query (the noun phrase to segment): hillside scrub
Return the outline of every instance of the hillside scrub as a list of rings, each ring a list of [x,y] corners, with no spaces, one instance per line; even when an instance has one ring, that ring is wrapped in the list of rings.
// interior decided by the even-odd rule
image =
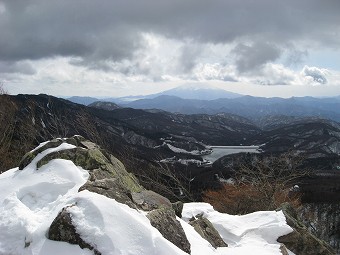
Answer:
[[[0,83],[0,142],[0,153],[1,157],[0,164],[0,172],[1,172],[15,166],[14,165],[13,162],[19,161],[22,155],[19,155],[11,152],[10,148],[12,141],[14,138],[14,134],[15,122],[14,113],[15,109],[8,98],[8,95],[2,94],[2,88]]]
[[[203,193],[203,200],[213,205],[215,209],[221,212],[226,212],[230,214],[243,214],[261,210],[273,210],[277,208],[284,202],[288,202],[295,207],[300,206],[301,195],[298,186],[295,185],[300,177],[306,176],[306,171],[299,169],[302,159],[296,157],[290,153],[286,153],[276,157],[273,156],[265,158],[261,158],[254,156],[248,164],[242,163],[235,169],[235,173],[231,182],[224,183],[220,189],[212,190],[208,190]]]

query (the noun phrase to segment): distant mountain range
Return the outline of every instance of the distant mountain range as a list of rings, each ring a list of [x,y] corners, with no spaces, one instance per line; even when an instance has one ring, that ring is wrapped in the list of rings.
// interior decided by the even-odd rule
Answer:
[[[76,104],[66,100],[45,95],[19,95],[17,96],[0,96],[0,153],[2,157],[0,161],[0,172],[16,166],[26,151],[29,151],[43,141],[58,137],[66,137],[78,134],[97,143],[121,160],[132,171],[142,176],[144,172],[152,175],[151,170],[159,171],[157,161],[162,160],[173,160],[177,173],[186,174],[186,178],[196,178],[193,184],[195,196],[199,196],[202,189],[215,184],[215,174],[220,173],[225,177],[227,172],[220,171],[233,160],[217,160],[209,169],[197,167],[195,162],[203,162],[201,156],[208,152],[209,145],[218,146],[260,145],[263,156],[279,155],[288,151],[303,155],[305,165],[316,171],[339,174],[337,169],[340,164],[340,123],[314,118],[280,116],[254,119],[250,120],[230,113],[219,113],[214,115],[200,114],[187,115],[183,114],[166,112],[161,110],[147,110],[128,108],[118,108],[113,104],[94,104],[90,107]],[[340,102],[321,99],[304,98],[300,99],[269,99],[246,97],[231,99],[205,100],[182,99],[171,96],[162,96],[149,100],[167,103],[172,107],[180,102],[192,104],[192,109],[199,109],[194,103],[210,106],[217,102],[231,101],[242,110],[244,114],[251,114],[257,111],[261,112],[260,105],[266,110],[263,114],[280,107],[288,111],[303,112],[302,105],[306,109],[318,100],[324,104],[315,104],[313,109],[329,113],[332,108],[335,114]],[[335,186],[329,186],[338,193],[338,182]],[[283,107],[281,102],[290,103],[289,107]],[[133,103],[149,102],[144,99]],[[272,105],[266,100],[273,100]],[[244,104],[242,109],[240,101]]]
[[[231,92],[208,85],[204,84],[188,84],[181,86],[155,94],[134,96],[130,96],[114,98],[107,98],[101,99],[93,97],[86,97],[74,96],[67,99],[75,103],[86,105],[92,104],[97,101],[113,102],[119,104],[125,104],[129,103],[133,101],[144,99],[150,99],[165,95],[179,97],[185,99],[193,99],[208,100],[212,100],[220,98],[235,98],[243,96],[243,95]]]
[[[102,100],[97,98],[91,97],[74,96],[71,97],[65,99],[67,99],[68,100],[75,103],[88,106],[89,105],[95,102],[100,101]],[[104,101],[109,101],[105,99]]]
[[[229,113],[239,115],[250,119],[256,122],[262,117],[276,115],[281,115],[303,117],[315,117],[335,120],[339,122],[340,120],[340,99],[336,98],[326,98],[300,97],[302,98],[295,97],[287,99],[279,98],[265,98],[246,96],[229,99],[227,98],[212,100],[183,99],[178,97],[170,96],[161,96],[151,99],[145,99],[137,100],[125,105],[125,107],[128,107],[140,109],[159,109],[171,112],[177,112],[185,114],[195,114],[202,113],[206,114]]]
[[[131,96],[119,98],[112,98],[100,99],[92,97],[72,97],[67,99],[71,101],[80,104],[89,105],[99,101],[103,104],[103,102],[111,102],[123,107],[129,107],[139,109],[155,109],[186,114],[206,114],[229,113],[239,115],[251,119],[257,124],[262,121],[264,117],[281,115],[299,117],[310,117],[334,120],[340,122],[340,96],[329,98],[299,97],[294,97],[286,99],[277,97],[269,98],[246,96],[230,92],[210,86],[203,85],[189,84],[165,91],[160,93],[143,96]]]

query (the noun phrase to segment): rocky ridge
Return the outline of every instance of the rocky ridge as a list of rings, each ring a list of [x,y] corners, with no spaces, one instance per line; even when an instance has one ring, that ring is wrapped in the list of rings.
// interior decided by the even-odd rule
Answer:
[[[177,220],[175,213],[169,200],[151,191],[146,190],[141,186],[133,175],[127,172],[124,166],[119,160],[103,151],[99,146],[86,140],[80,136],[75,136],[68,139],[56,139],[25,155],[20,165],[19,169],[23,169],[30,164],[32,159],[37,157],[38,154],[47,149],[57,147],[64,143],[68,143],[77,147],[71,149],[53,152],[40,159],[37,163],[37,170],[54,159],[60,159],[71,160],[74,164],[83,168],[89,171],[89,176],[88,181],[78,191],[86,190],[106,196],[119,202],[125,204],[134,209],[142,209],[149,212],[146,216],[150,219],[151,225],[158,229],[163,235],[167,239],[186,252],[190,254],[190,245],[180,224]],[[53,222],[49,230],[48,238],[52,240],[68,242],[72,244],[77,244],[82,248],[88,248],[94,251],[95,254],[102,254],[97,250],[81,238],[72,224],[72,216],[69,212],[70,206],[63,208]]]
[[[186,253],[191,254],[191,246],[184,230],[176,215],[181,215],[181,206],[178,204],[173,204],[166,198],[152,191],[147,190],[143,188],[132,174],[127,172],[123,164],[114,157],[103,150],[97,145],[87,140],[80,136],[76,136],[66,139],[56,139],[43,144],[36,149],[27,153],[23,158],[20,165],[19,171],[36,163],[36,171],[42,171],[43,167],[53,160],[60,159],[68,160],[72,161],[75,165],[87,170],[89,175],[88,179],[85,184],[80,187],[78,192],[86,190],[96,193],[115,200],[136,210],[140,210],[144,211],[152,226],[156,228],[166,239],[174,244]],[[61,209],[49,228],[48,237],[51,240],[67,242],[71,244],[76,244],[83,248],[89,249],[95,254],[107,254],[99,249],[96,244],[90,243],[77,232],[77,226],[73,224],[73,212],[77,210],[78,204],[74,204],[65,206]],[[304,238],[292,238],[280,237],[278,240],[288,245],[288,248],[304,246],[306,247],[295,254],[307,254],[312,249],[317,252],[322,252],[314,254],[334,254],[327,246],[327,245],[308,233],[305,227],[301,227],[301,223],[297,223],[291,214],[285,214],[289,225],[294,228],[293,235],[301,236],[301,230],[302,228]],[[228,245],[219,235],[213,224],[202,214],[197,214],[190,223],[198,233],[214,247],[226,247]],[[64,144],[69,144],[67,149],[53,151],[42,157],[40,156],[43,151],[58,148]],[[285,254],[286,250],[285,246],[281,246],[282,254]],[[305,248],[312,243],[314,246]],[[29,247],[30,243],[25,244]]]

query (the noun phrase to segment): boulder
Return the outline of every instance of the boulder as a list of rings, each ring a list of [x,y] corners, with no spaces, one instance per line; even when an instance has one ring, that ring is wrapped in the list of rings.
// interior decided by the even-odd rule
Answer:
[[[163,207],[163,208],[156,209],[148,213],[147,217],[150,221],[151,225],[157,229],[163,236],[165,238],[174,244],[185,252],[189,254],[191,253],[191,246],[180,223],[176,218],[176,216],[172,208]]]
[[[95,193],[103,195],[109,198],[115,199],[117,202],[125,204],[134,209],[137,209],[137,207],[133,202],[130,197],[130,191],[123,186],[122,187],[118,181],[117,183],[117,179],[112,178],[110,179],[103,179],[91,181],[89,181],[82,186],[79,190],[80,191],[84,190],[88,190]]]
[[[39,148],[33,151],[31,151],[25,154],[23,158],[21,160],[19,164],[19,170],[21,170],[28,166],[37,155],[43,151],[50,148],[55,148],[59,146],[63,143],[63,140],[61,139],[55,139],[51,141],[50,141]]]
[[[139,192],[132,192],[131,196],[134,203],[144,210],[149,211],[163,207],[166,207],[171,208],[172,206],[171,202],[166,198],[161,195],[150,190],[143,190]]]
[[[127,172],[123,164],[116,158],[108,154],[97,145],[91,142],[86,140],[80,136],[76,136],[66,139],[58,139],[55,141],[49,142],[37,150],[32,153],[34,154],[39,153],[45,149],[59,146],[63,141],[79,147],[50,153],[37,162],[37,169],[54,159],[60,159],[71,160],[76,165],[88,170],[90,175],[89,180],[79,189],[80,191],[85,189],[115,199],[119,202],[126,204],[133,208],[136,208],[135,204],[131,201],[130,193],[143,191],[136,178],[133,174]],[[29,164],[29,158],[31,157],[26,156],[23,162],[23,166]]]
[[[89,244],[84,241],[76,231],[76,229],[73,224],[72,222],[72,218],[69,212],[67,211],[69,207],[66,207],[62,209],[52,223],[49,229],[48,233],[48,237],[50,240],[67,242],[71,244],[75,244],[79,245],[82,249],[86,248],[92,250],[93,250],[95,255],[99,255],[102,254]]]
[[[116,183],[125,188],[131,192],[138,192],[144,189],[139,185],[139,184],[136,178],[133,174],[127,172],[123,164],[117,159],[111,155],[107,155],[105,152],[98,148],[87,149],[79,147],[71,149],[64,150],[51,153],[47,155],[37,162],[37,169],[54,159],[60,159],[71,160],[75,165],[80,166],[84,169],[88,170],[90,175],[89,182],[92,182],[96,180],[115,178]]]
[[[224,241],[218,232],[213,225],[207,218],[199,216],[199,217],[189,222],[190,225],[194,227],[195,231],[200,234],[200,236],[209,242],[214,248],[221,247],[228,247],[228,246]]]

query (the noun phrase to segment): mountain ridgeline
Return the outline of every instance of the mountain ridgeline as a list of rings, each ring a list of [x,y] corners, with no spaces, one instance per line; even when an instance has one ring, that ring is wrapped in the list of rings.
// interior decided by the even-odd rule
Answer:
[[[279,98],[265,98],[246,96],[235,98],[223,98],[212,100],[184,99],[177,97],[165,95],[150,99],[142,99],[131,102],[124,106],[142,109],[160,109],[171,112],[178,112],[186,114],[195,114],[199,113],[210,114],[215,114],[223,112],[239,115],[250,119],[255,122],[261,117],[281,115],[301,117],[316,117],[340,121],[340,100],[336,98],[326,98],[322,99],[309,97],[295,97],[287,99]]]
[[[262,115],[253,102],[258,99],[250,98],[249,103],[254,106],[247,114],[252,111],[257,112],[260,117],[250,119],[233,113],[220,112],[213,114],[202,113],[198,114],[173,113],[152,107],[146,110],[123,107],[112,103],[94,102],[90,107],[55,97],[42,94],[38,95],[0,95],[0,170],[2,172],[18,165],[24,155],[44,141],[76,135],[80,135],[98,144],[123,162],[127,170],[135,175],[143,186],[168,198],[172,201],[200,201],[205,190],[217,188],[223,186],[227,179],[233,177],[239,166],[251,165],[255,162],[269,162],[274,157],[279,158],[288,153],[296,157],[301,164],[296,169],[309,173],[292,184],[299,186],[304,202],[337,202],[340,198],[340,124],[333,118],[327,119],[316,116],[310,117],[295,113],[302,112],[302,109],[287,105],[285,109],[292,109],[289,115]],[[217,154],[215,159],[211,160],[214,150],[226,146],[231,146],[231,148],[250,148],[258,153]],[[337,114],[338,101],[329,102],[324,105],[317,105],[312,109],[323,109],[323,113]],[[336,250],[340,247],[340,239],[328,236],[326,229],[320,235],[326,240],[334,240]],[[180,108],[178,101],[187,101],[183,99],[169,100],[152,99]],[[271,99],[277,102],[276,106],[283,109],[284,101],[294,101],[294,99]],[[265,104],[266,99],[261,99],[268,111],[276,107]],[[224,100],[247,100],[243,97]],[[302,99],[309,103],[315,99]],[[225,101],[222,100],[202,101],[208,102]],[[239,111],[247,111],[240,106]],[[314,224],[323,224],[320,220]],[[173,99],[169,95],[163,97]],[[328,213],[332,213],[332,206]]]
[[[175,113],[190,114],[206,114],[229,113],[235,114],[250,119],[257,125],[261,126],[263,118],[278,116],[283,116],[299,118],[309,117],[329,119],[340,122],[340,97],[321,98],[307,97],[294,97],[286,99],[282,98],[268,98],[247,96],[230,92],[206,85],[189,84],[155,94],[140,96],[131,96],[116,98],[111,98],[99,99],[91,97],[72,97],[68,99],[73,102],[88,105],[98,101],[112,102],[122,106],[141,109],[157,109]]]
[[[58,137],[65,137],[78,134],[97,143],[124,162],[130,171],[134,171],[145,177],[150,169],[157,168],[158,162],[163,161],[175,163],[175,172],[181,172],[186,178],[195,176],[196,186],[202,188],[210,183],[215,186],[214,176],[218,173],[225,175],[221,170],[224,166],[218,165],[224,160],[218,160],[206,170],[195,166],[207,164],[203,156],[211,152],[210,146],[243,146],[258,145],[262,155],[278,155],[290,151],[305,158],[305,165],[313,171],[336,172],[340,165],[339,155],[340,151],[340,126],[338,122],[315,117],[285,116],[280,115],[263,117],[255,121],[231,113],[205,114],[192,114],[172,113],[160,110],[147,110],[119,107],[114,104],[106,104],[94,103],[89,107],[71,102],[67,100],[41,94],[33,95],[1,96],[0,109],[1,152],[4,156],[0,166],[1,172],[17,165],[24,153],[43,141]],[[173,105],[178,105],[176,101],[167,101]],[[272,99],[278,102],[286,101],[283,99]],[[332,109],[335,111],[337,105],[335,101]]]

